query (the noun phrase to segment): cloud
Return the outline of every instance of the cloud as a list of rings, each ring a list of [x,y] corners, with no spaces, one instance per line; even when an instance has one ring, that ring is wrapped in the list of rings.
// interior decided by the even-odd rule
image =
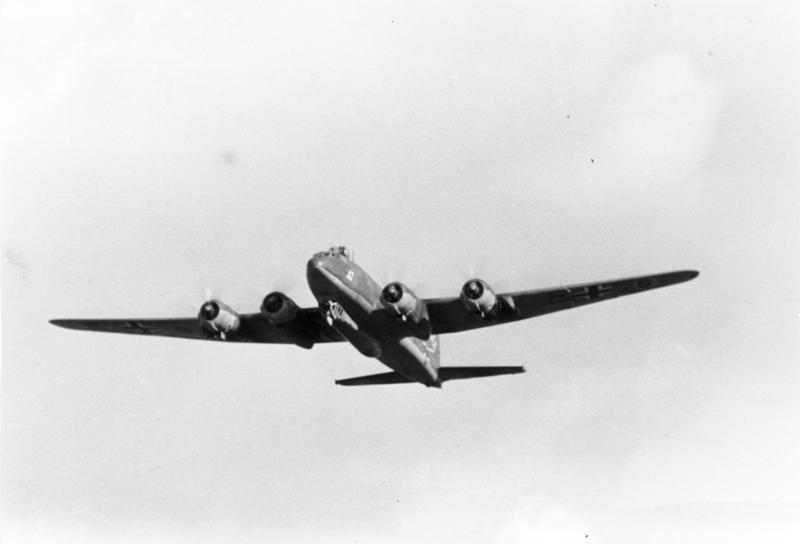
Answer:
[[[658,197],[664,196],[663,190],[671,190],[702,165],[714,136],[721,101],[717,84],[710,78],[703,75],[687,56],[675,54],[662,54],[650,58],[622,72],[609,89],[605,110],[598,117],[600,128],[590,153],[594,161],[587,170],[602,191],[613,190],[617,192],[625,190],[654,191]]]
[[[494,540],[495,544],[508,544],[545,542],[551,544],[586,542],[590,541],[591,533],[587,522],[547,497],[541,491],[520,500],[520,505],[511,513],[495,535]]]
[[[6,249],[4,253],[5,261],[9,266],[19,271],[23,279],[27,279],[31,272],[31,266],[22,252],[12,249]]]

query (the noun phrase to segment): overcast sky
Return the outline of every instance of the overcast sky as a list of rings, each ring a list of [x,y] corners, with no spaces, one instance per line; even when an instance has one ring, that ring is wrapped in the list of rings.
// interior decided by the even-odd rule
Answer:
[[[179,2],[4,2],[0,14],[0,174],[2,189],[2,542],[604,542],[797,541],[800,536],[800,392],[798,206],[800,80],[797,2],[643,2],[419,3]],[[344,243],[380,283],[401,279],[423,296],[455,295],[470,272],[500,289],[525,289],[689,268],[702,271],[691,283],[502,327],[441,337],[444,365],[525,364],[525,375],[447,383],[441,392],[414,385],[341,389],[333,380],[384,370],[346,344],[300,348],[83,333],[54,328],[46,320],[59,317],[162,317],[195,315],[208,290],[242,312],[256,311],[264,294],[279,287],[304,306],[316,304],[305,282],[305,262],[314,251]]]

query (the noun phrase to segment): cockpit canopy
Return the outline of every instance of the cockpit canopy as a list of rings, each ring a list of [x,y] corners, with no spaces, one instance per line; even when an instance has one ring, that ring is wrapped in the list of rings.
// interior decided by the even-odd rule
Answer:
[[[334,246],[325,251],[319,252],[314,255],[314,257],[330,256],[335,257],[344,258],[349,261],[354,261],[354,252],[350,251],[344,246]]]

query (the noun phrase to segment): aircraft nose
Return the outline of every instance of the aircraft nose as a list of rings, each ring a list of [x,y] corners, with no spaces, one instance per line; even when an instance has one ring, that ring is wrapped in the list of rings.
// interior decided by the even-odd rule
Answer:
[[[327,284],[327,276],[326,261],[325,257],[315,256],[308,261],[307,266],[307,278],[310,286],[312,286],[312,291],[314,286],[321,286]]]
[[[307,264],[307,271],[316,270],[320,270],[324,268],[324,264],[325,258],[323,257],[319,257],[315,256],[310,259]]]

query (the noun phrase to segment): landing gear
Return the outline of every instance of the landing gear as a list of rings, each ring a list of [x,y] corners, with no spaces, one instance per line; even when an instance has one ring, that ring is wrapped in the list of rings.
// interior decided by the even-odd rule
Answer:
[[[203,327],[203,331],[206,336],[210,339],[217,340],[222,340],[222,341],[226,340],[226,334],[224,330],[219,329],[212,325],[205,327]]]
[[[328,325],[332,327],[336,318],[335,319],[334,312],[334,302],[329,300],[327,302],[328,308],[324,311],[325,319]]]

